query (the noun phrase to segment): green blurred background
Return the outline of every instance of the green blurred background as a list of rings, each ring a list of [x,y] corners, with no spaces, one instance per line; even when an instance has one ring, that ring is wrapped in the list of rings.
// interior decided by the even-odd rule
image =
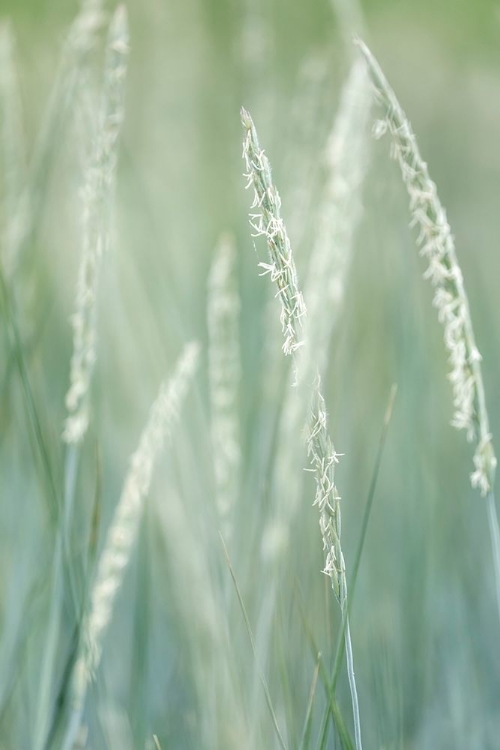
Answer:
[[[237,236],[243,369],[240,410],[243,428],[244,479],[238,512],[239,534],[231,559],[256,626],[268,582],[259,575],[259,536],[269,500],[268,476],[281,373],[278,357],[269,357],[269,284],[256,273],[266,249],[258,242],[256,258],[247,222],[249,196],[244,190],[239,107],[249,108],[274,169],[300,272],[306,268],[313,237],[324,147],[353,53],[327,0],[130,0],[131,53],[125,126],[120,157],[115,240],[103,267],[99,316],[99,352],[91,433],[80,478],[80,503],[102,485],[104,529],[116,504],[126,467],[158,386],[185,341],[194,337],[206,344],[206,288],[211,259],[220,234],[228,229]],[[353,609],[352,628],[366,748],[498,748],[500,732],[500,650],[486,513],[480,497],[469,487],[472,450],[449,425],[452,407],[441,334],[409,224],[406,196],[384,140],[375,143],[363,200],[364,209],[342,314],[333,340],[326,386],[331,429],[338,450],[344,454],[337,475],[343,502],[343,545],[348,568],[354,554],[390,386],[399,384]],[[205,588],[227,575],[215,532],[205,358],[196,393],[186,411],[183,428],[158,472],[141,539],[106,642],[105,659],[88,714],[90,747],[137,748],[156,730],[165,748],[213,747],[203,730],[195,673],[210,674],[201,610]],[[453,228],[481,353],[493,436],[500,435],[499,187],[500,183],[500,6],[485,0],[372,0],[364,2],[366,37],[410,117]],[[79,112],[58,147],[40,222],[19,284],[26,304],[20,326],[28,338],[35,332],[29,370],[57,466],[71,351],[70,324],[79,254]],[[51,535],[43,516],[18,383],[13,375],[2,394],[1,435],[0,620],[5,680],[20,672],[0,723],[0,748],[27,748],[43,632],[32,628],[22,666],[9,664],[10,641],[22,617],[23,603],[37,565],[48,565]],[[291,736],[305,709],[314,666],[298,612],[296,582],[299,578],[321,652],[330,660],[339,617],[326,596],[312,482],[306,488],[286,571],[281,573],[282,600],[272,650],[264,660],[280,717]],[[78,8],[68,0],[0,0],[0,17],[11,20],[16,39],[28,158],[42,120],[64,35]],[[233,665],[241,680],[247,706],[257,704],[253,658],[230,585],[226,595]],[[249,710],[253,747],[272,747],[275,741],[264,709]],[[290,676],[283,684],[278,677],[281,650]],[[342,684],[341,703],[349,717],[348,693]],[[202,547],[212,568],[193,555]],[[172,543],[172,529],[178,530],[178,551]]]

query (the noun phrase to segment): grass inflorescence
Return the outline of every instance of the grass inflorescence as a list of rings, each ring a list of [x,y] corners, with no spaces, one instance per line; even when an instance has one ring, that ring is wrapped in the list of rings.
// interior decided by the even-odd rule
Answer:
[[[200,0],[166,8],[112,6],[102,0],[81,0],[73,23],[55,7],[30,10],[27,0],[9,1],[16,11],[0,22],[0,474],[2,482],[0,537],[0,748],[43,750],[155,750],[171,748],[314,750],[376,748],[465,747],[476,750],[497,745],[498,623],[492,612],[491,551],[484,542],[489,524],[500,613],[500,533],[494,492],[496,462],[492,435],[498,431],[498,407],[493,397],[500,326],[494,294],[496,267],[492,179],[500,173],[487,133],[497,114],[484,94],[493,80],[461,60],[462,87],[451,95],[452,57],[431,47],[441,25],[429,31],[410,88],[419,89],[418,138],[402,106],[406,68],[383,70],[366,44],[351,37],[381,28],[365,19],[358,1],[332,0],[336,20],[327,31],[322,11],[291,0],[290,15],[279,21],[269,3],[247,0],[227,14],[209,18]],[[409,233],[407,205],[434,300],[430,308]],[[456,144],[464,201],[443,167]],[[249,213],[238,166],[240,98],[251,110],[240,109]],[[396,18],[398,56],[412,57],[404,22]],[[398,178],[371,135],[388,136]],[[442,154],[434,147],[445,124],[454,132]],[[487,516],[470,511],[476,488],[486,504]],[[449,363],[449,387],[443,375],[443,352]],[[447,424],[465,433],[473,450]],[[456,242],[441,197],[449,206]],[[434,79],[421,86],[428,65]],[[434,76],[441,63],[450,76]]]

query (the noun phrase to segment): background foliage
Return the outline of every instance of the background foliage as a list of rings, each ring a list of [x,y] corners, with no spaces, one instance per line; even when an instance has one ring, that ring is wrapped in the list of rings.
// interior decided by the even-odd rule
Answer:
[[[307,264],[322,173],[323,150],[352,54],[327,0],[171,0],[130,0],[131,55],[127,95],[127,114],[120,155],[115,240],[103,267],[99,316],[99,355],[93,399],[93,421],[79,478],[78,502],[83,519],[89,517],[96,493],[101,500],[100,541],[118,497],[126,467],[159,384],[185,341],[198,337],[205,346],[202,369],[172,448],[164,454],[147,507],[139,541],[106,643],[105,658],[87,708],[89,747],[138,748],[156,731],[164,747],[272,747],[275,740],[255,674],[255,664],[217,535],[206,372],[206,288],[211,261],[220,233],[230,230],[236,237],[241,298],[243,479],[229,552],[253,627],[263,626],[268,578],[263,574],[262,529],[273,496],[274,426],[282,394],[283,372],[270,321],[268,285],[256,273],[266,249],[254,251],[247,222],[248,197],[243,188],[239,107],[243,103],[251,112],[274,170],[301,273]],[[399,385],[353,608],[352,631],[365,742],[368,748],[495,748],[500,731],[498,631],[485,512],[468,482],[472,451],[449,424],[452,409],[441,336],[408,223],[406,197],[384,143],[375,143],[345,304],[331,347],[327,391],[332,433],[343,457],[337,475],[343,502],[344,551],[348,566],[353,557],[391,383]],[[467,285],[480,348],[493,435],[500,435],[500,341],[498,223],[500,84],[500,13],[495,2],[365,0],[367,36],[410,117],[448,213]],[[35,573],[49,568],[53,535],[30,445],[20,383],[10,362],[3,329],[0,407],[0,602],[1,748],[30,748],[46,602]],[[32,385],[57,478],[61,474],[61,433],[71,351],[71,316],[79,255],[79,183],[83,125],[78,111],[58,143],[43,199],[44,209],[17,280],[21,331]],[[286,564],[279,572],[279,602],[269,643],[257,641],[280,721],[293,748],[305,714],[314,665],[300,613],[300,596],[319,649],[328,663],[334,653],[338,616],[325,585],[312,482],[307,481]],[[15,30],[25,128],[26,155],[29,159],[55,74],[61,42],[78,6],[66,0],[1,0],[0,11]],[[230,709],[212,708],[216,669],[211,632],[227,626],[228,663],[236,675],[247,726],[241,735]],[[313,748],[325,698],[318,687],[313,719]],[[21,656],[12,664],[12,644],[19,633],[25,634]],[[339,701],[349,717],[348,693],[343,682]]]

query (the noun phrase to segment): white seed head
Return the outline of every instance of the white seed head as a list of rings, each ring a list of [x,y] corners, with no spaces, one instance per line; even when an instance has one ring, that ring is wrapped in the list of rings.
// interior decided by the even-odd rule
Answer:
[[[128,36],[126,13],[121,6],[114,15],[109,30],[103,89],[96,140],[87,168],[81,193],[82,205],[82,252],[77,284],[76,311],[72,317],[73,335],[73,351],[70,370],[70,385],[66,397],[66,406],[68,413],[62,438],[68,443],[79,443],[83,438],[89,425],[89,393],[96,357],[97,332],[96,309],[99,274],[102,257],[109,244],[111,212],[118,154],[117,146],[124,115],[124,105]]]
[[[478,445],[474,458],[475,471],[471,475],[472,484],[485,495],[492,489],[496,465],[496,461],[491,443],[481,368],[481,357],[476,345],[468,301],[449,223],[426,164],[421,157],[417,142],[409,121],[379,65],[365,44],[359,40],[359,45],[369,67],[377,98],[384,110],[384,127],[377,126],[377,134],[388,131],[391,138],[391,154],[398,163],[408,193],[411,216],[411,225],[419,229],[417,240],[421,255],[426,259],[428,266],[424,275],[433,285],[435,292],[433,302],[444,330],[444,340],[450,364],[449,378],[453,394],[454,414],[451,422],[457,429],[464,430],[469,441],[477,441]]]
[[[196,342],[186,345],[171,378],[164,382],[154,403],[137,449],[131,459],[121,496],[108,531],[105,545],[98,564],[95,581],[91,592],[89,612],[84,621],[82,640],[74,674],[74,702],[76,706],[81,705],[84,699],[87,686],[99,664],[101,655],[104,636],[111,618],[116,595],[121,585],[137,535],[144,502],[149,491],[154,467],[165,439],[170,438],[179,421],[180,410],[196,370],[199,357],[199,347]]]
[[[293,356],[296,372],[298,371],[299,349],[305,342],[297,335],[306,311],[299,285],[289,239],[279,212],[280,201],[277,191],[272,182],[269,162],[260,148],[256,132],[250,116],[246,111],[242,109],[242,121],[245,131],[243,154],[246,162],[248,183],[254,187],[254,207],[259,207],[259,213],[251,215],[251,223],[257,234],[266,238],[272,263],[259,265],[263,268],[263,274],[269,274],[277,287],[282,306],[281,322],[285,341],[284,353]],[[346,577],[340,545],[340,531],[341,525],[339,499],[334,480],[334,472],[338,457],[328,433],[326,408],[321,390],[321,380],[318,374],[313,385],[313,404],[309,422],[307,446],[311,467],[316,479],[316,494],[314,505],[318,506],[320,517],[320,526],[325,554],[325,572],[331,577],[333,590],[341,606],[346,604]]]
[[[216,501],[220,519],[225,523],[226,536],[230,528],[229,516],[236,500],[239,489],[241,458],[238,394],[241,377],[241,362],[239,326],[240,302],[236,274],[236,250],[233,238],[227,235],[222,237],[217,248],[210,274],[208,291],[209,375],[211,410],[211,431],[216,487]]]
[[[270,274],[272,280],[278,287],[277,295],[281,304],[281,323],[284,336],[283,352],[287,355],[293,354],[303,343],[300,337],[300,331],[306,310],[302,295],[298,285],[298,278],[287,231],[280,213],[281,200],[272,180],[270,164],[264,152],[260,147],[256,130],[251,117],[247,111],[242,108],[241,119],[244,129],[243,157],[245,161],[246,169],[247,187],[253,187],[254,195],[250,217],[250,224],[254,231],[253,237],[264,236],[267,242],[271,263],[259,265],[264,269],[262,275]]]

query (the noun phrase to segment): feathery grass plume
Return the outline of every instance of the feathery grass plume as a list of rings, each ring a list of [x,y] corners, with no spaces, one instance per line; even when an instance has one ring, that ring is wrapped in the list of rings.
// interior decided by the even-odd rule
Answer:
[[[266,239],[272,264],[259,264],[277,285],[282,308],[281,319],[285,343],[283,348],[285,353],[293,356],[297,375],[297,351],[304,342],[299,339],[299,331],[302,326],[306,310],[299,284],[287,231],[280,214],[280,198],[272,179],[269,161],[260,146],[254,124],[248,112],[242,108],[241,114],[244,136],[243,155],[247,170],[247,187],[254,188],[254,199],[251,210],[250,223],[258,236],[263,235]],[[319,374],[314,385],[312,414],[307,442],[308,452],[317,487],[314,503],[318,508],[325,556],[324,573],[330,577],[333,590],[343,613],[346,614],[347,590],[345,566],[340,544],[341,525],[339,496],[335,483],[335,468],[339,457],[328,434],[326,410],[321,389],[321,382]],[[346,634],[349,679],[355,728],[356,748],[361,749],[361,738],[358,700],[354,674],[349,627]]]
[[[487,515],[491,539],[498,611],[500,616],[500,530],[493,488],[497,463],[492,443],[481,366],[481,356],[476,345],[468,300],[451,230],[446,214],[437,194],[437,189],[422,158],[410,123],[396,96],[378,63],[366,45],[359,38],[357,42],[368,63],[376,95],[384,111],[384,119],[377,122],[373,133],[377,138],[389,131],[391,138],[391,154],[398,163],[410,199],[411,225],[419,228],[417,243],[429,265],[423,277],[428,278],[435,291],[433,302],[444,330],[444,340],[451,367],[449,378],[452,387],[454,410],[452,425],[460,430],[465,430],[469,442],[475,442],[475,452],[473,457],[474,471],[470,474],[471,483],[487,500]]]
[[[5,22],[0,25],[0,104],[1,142],[3,182],[2,233],[3,240],[2,265],[4,274],[10,278],[13,261],[12,255],[15,232],[15,223],[16,211],[26,177],[25,151],[24,146],[21,101],[15,63],[15,42],[10,25]]]
[[[138,531],[143,505],[150,488],[154,466],[165,440],[170,438],[179,420],[180,410],[196,370],[199,357],[199,345],[194,342],[186,346],[170,379],[164,382],[151,409],[148,421],[140,439],[138,447],[132,457],[120,499],[107,534],[105,545],[97,567],[96,576],[91,593],[89,609],[84,621],[78,657],[73,672],[73,685],[72,712],[63,747],[68,750],[78,729],[84,705],[87,687],[100,662],[105,634],[110,622],[117,593],[122,583]]]
[[[126,69],[128,50],[128,27],[125,6],[120,6],[115,13],[109,29],[105,74],[98,131],[94,148],[86,172],[82,194],[82,253],[78,279],[76,301],[77,309],[72,319],[74,339],[74,349],[71,362],[70,385],[66,398],[68,414],[62,438],[68,443],[78,443],[83,439],[89,423],[89,391],[96,355],[96,303],[99,272],[102,256],[109,244],[110,224],[110,211],[114,190],[117,161],[117,146],[124,115],[124,104]]]
[[[241,376],[241,359],[239,339],[239,322],[240,304],[236,274],[236,251],[233,237],[225,234],[220,240],[210,272],[208,294],[209,370],[211,413],[211,433],[214,458],[217,509],[224,528],[223,532],[227,537],[231,528],[230,514],[237,498],[239,488],[241,459],[238,393]]]
[[[347,585],[345,563],[341,547],[341,520],[340,497],[335,482],[335,468],[338,463],[339,455],[336,451],[328,432],[326,407],[321,389],[321,380],[318,373],[314,391],[311,418],[307,442],[308,453],[316,483],[316,493],[314,503],[318,508],[320,516],[320,526],[325,557],[325,566],[323,572],[331,579],[332,587],[346,622],[345,637],[347,668],[353,713],[356,749],[360,750],[362,746],[358,698],[354,672],[354,664],[348,612]]]
[[[269,250],[271,264],[260,262],[259,267],[263,269],[262,275],[270,274],[272,282],[276,283],[278,290],[277,295],[281,304],[281,314],[280,318],[284,339],[283,350],[286,355],[291,355],[304,343],[301,338],[302,318],[305,314],[306,310],[302,295],[298,286],[296,267],[292,257],[290,242],[280,211],[281,199],[272,181],[270,164],[259,144],[257,134],[252,120],[248,112],[242,107],[241,117],[245,132],[243,151],[247,172],[245,176],[248,180],[247,187],[254,186],[254,200],[251,207],[250,224],[254,231],[254,237],[264,236]]]
[[[465,431],[470,442],[475,441],[474,471],[471,475],[471,483],[485,496],[492,490],[497,463],[492,444],[481,367],[481,356],[476,345],[468,301],[451,231],[444,209],[437,195],[437,189],[422,158],[410,123],[379,65],[368,48],[361,40],[356,40],[368,64],[377,97],[384,111],[384,119],[376,123],[375,135],[380,137],[388,130],[392,139],[391,154],[398,163],[410,199],[411,225],[419,228],[418,243],[421,254],[428,262],[428,268],[424,275],[431,283],[435,290],[433,303],[438,312],[438,318],[444,329],[444,339],[451,367],[449,377],[453,392],[454,413],[452,424],[458,429]]]

